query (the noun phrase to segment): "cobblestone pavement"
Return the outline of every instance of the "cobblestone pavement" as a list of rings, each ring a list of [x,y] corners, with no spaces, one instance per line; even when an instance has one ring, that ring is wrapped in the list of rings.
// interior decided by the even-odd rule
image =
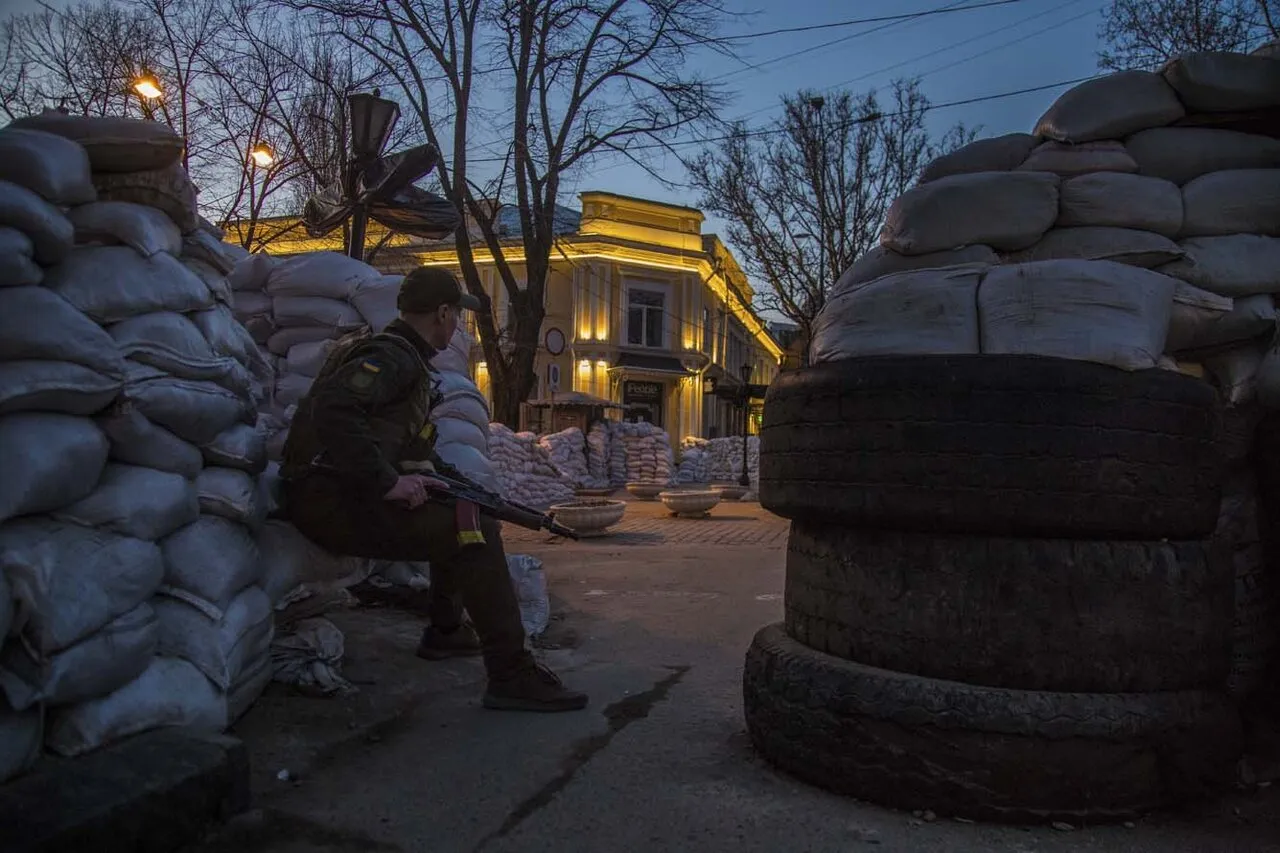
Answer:
[[[789,523],[763,509],[756,502],[723,502],[712,510],[709,517],[698,519],[672,517],[664,505],[656,501],[628,500],[625,516],[605,537],[581,539],[581,546],[660,545],[673,543],[751,546],[769,549],[780,549],[786,546]],[[503,537],[506,543],[539,543],[554,539],[544,532],[536,532],[508,524],[504,526]],[[620,492],[614,499],[621,499],[625,492]]]

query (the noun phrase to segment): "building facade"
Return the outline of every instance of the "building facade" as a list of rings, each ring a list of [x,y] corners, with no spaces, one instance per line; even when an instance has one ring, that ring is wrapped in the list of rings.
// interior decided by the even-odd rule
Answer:
[[[703,214],[695,209],[602,192],[583,192],[580,221],[558,237],[545,290],[545,317],[536,365],[535,403],[554,404],[557,393],[578,392],[625,406],[612,416],[660,424],[677,442],[683,436],[715,437],[742,433],[742,408],[732,397],[744,382],[744,368],[750,366],[750,384],[768,385],[777,374],[784,351],[751,307],[753,291],[732,255],[715,235],[702,233]],[[457,257],[451,245],[419,243],[396,236],[374,258],[375,265],[389,272],[403,272],[417,265],[441,265],[457,271]],[[506,324],[509,301],[489,251],[476,246],[476,259],[500,329]],[[333,248],[302,237],[295,243],[282,238],[268,248],[274,255]],[[491,392],[480,346],[473,350],[474,378],[482,391]],[[522,271],[520,241],[513,240],[502,249],[518,280]],[[753,400],[749,431],[758,431],[761,400]]]

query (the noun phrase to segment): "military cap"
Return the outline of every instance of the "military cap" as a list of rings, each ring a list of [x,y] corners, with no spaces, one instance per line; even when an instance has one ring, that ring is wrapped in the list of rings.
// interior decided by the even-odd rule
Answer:
[[[404,277],[397,299],[397,308],[404,313],[431,313],[443,305],[454,305],[472,310],[480,310],[481,304],[477,298],[465,292],[453,274],[441,267],[423,266],[414,269]]]

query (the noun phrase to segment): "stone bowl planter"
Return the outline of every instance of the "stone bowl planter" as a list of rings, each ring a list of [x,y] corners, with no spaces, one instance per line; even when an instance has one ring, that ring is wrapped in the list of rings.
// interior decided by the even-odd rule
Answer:
[[[626,489],[631,495],[640,500],[649,501],[656,500],[660,494],[667,488],[665,485],[657,483],[648,483],[634,482],[626,484]]]
[[[747,493],[749,489],[738,484],[715,484],[711,488],[718,492],[723,500],[730,501],[740,501]]]
[[[660,493],[659,498],[673,515],[685,517],[705,517],[721,500],[720,492],[713,490],[702,491],[664,491]]]
[[[574,491],[575,496],[581,498],[600,498],[609,497],[617,490],[613,488],[581,488]]]
[[[623,517],[626,506],[625,501],[600,499],[586,499],[551,506],[549,511],[557,521],[574,530],[580,536],[586,538],[607,535],[609,527],[617,523]]]

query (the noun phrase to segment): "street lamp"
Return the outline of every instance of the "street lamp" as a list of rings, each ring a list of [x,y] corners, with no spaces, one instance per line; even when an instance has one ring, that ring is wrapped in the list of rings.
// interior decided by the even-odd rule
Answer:
[[[133,91],[146,101],[159,99],[163,93],[158,79],[151,71],[144,69],[134,80],[132,84]]]
[[[349,199],[359,199],[361,181],[370,167],[375,165],[400,116],[400,108],[396,102],[380,97],[380,90],[375,89],[372,94],[353,93],[348,96],[352,154],[347,177],[347,192]],[[369,211],[368,202],[357,201],[352,214],[349,255],[358,260],[363,260],[363,251]]]
[[[747,444],[751,387],[750,382],[752,371],[752,365],[748,363],[743,365],[741,369],[742,381],[742,401],[743,413],[742,432],[743,442],[742,471],[739,483],[742,487],[750,488],[750,483],[748,468],[748,449]]]
[[[273,148],[269,143],[263,142],[259,142],[250,149],[249,155],[254,165],[260,168],[269,168],[275,162],[276,156]]]

